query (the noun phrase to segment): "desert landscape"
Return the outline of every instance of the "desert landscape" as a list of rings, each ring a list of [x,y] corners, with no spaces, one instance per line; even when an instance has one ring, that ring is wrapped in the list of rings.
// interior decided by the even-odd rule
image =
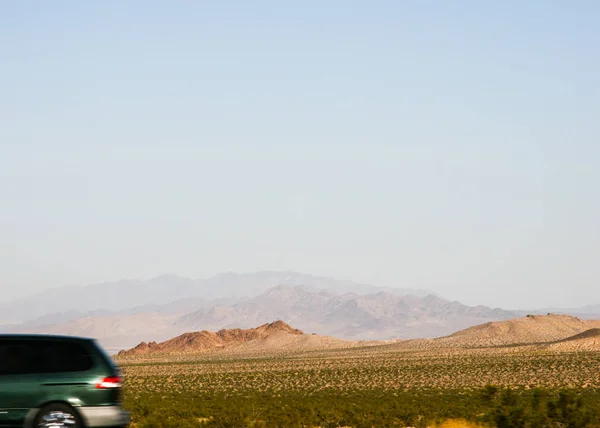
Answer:
[[[600,318],[598,306],[551,310],[540,308],[531,310],[470,306],[421,289],[387,288],[298,273],[268,271],[245,274],[226,273],[198,281],[168,274],[146,280],[125,280],[109,283],[53,289],[1,304],[1,332],[57,334],[95,337],[121,367],[124,378],[123,405],[132,412],[132,428],[241,427],[533,427],[592,427],[600,421]],[[60,311],[45,304],[50,299],[61,302]],[[112,304],[111,295],[121,297]]]
[[[123,280],[109,283],[57,288],[0,304],[0,333],[15,333],[63,334],[94,337],[111,353],[130,348],[141,342],[164,341],[190,331],[251,328],[277,320],[281,320],[303,331],[350,341],[365,340],[373,341],[436,338],[482,324],[547,313],[543,307],[529,310],[468,305],[438,295],[429,290],[402,288],[388,288],[293,272],[264,271],[244,274],[226,273],[203,279],[195,280],[174,275],[165,275],[145,280]],[[596,306],[551,311],[585,319],[600,318],[600,309]],[[49,300],[62,302],[59,307],[48,307]],[[120,296],[116,301],[110,296]]]
[[[304,1],[300,2],[140,1],[0,1],[0,202],[0,400],[0,428],[14,421],[49,428],[125,427],[130,411],[132,428],[600,428],[600,226],[600,1]],[[93,371],[88,357],[55,337],[39,346],[13,336],[30,334],[91,338],[106,351]],[[37,386],[23,387],[24,375]]]
[[[600,412],[600,322],[559,314],[546,314],[485,323],[440,338],[379,341],[345,340],[303,332],[279,320],[249,329],[223,329],[216,332],[204,331],[186,333],[163,342],[144,342],[115,356],[126,378],[125,404],[133,411],[133,427],[191,426],[300,427],[465,426],[507,426],[555,427],[566,421],[571,426],[596,426]]]

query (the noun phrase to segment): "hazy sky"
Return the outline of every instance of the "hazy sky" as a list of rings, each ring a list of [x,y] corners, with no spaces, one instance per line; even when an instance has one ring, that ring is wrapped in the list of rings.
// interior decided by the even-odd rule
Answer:
[[[197,278],[225,271],[293,270],[389,286],[429,288],[465,303],[512,307],[570,306],[600,302],[600,1],[310,1],[298,2],[264,1],[85,1],[26,1],[0,2],[0,285],[3,300],[52,287],[115,280],[125,277],[146,278],[167,272]]]

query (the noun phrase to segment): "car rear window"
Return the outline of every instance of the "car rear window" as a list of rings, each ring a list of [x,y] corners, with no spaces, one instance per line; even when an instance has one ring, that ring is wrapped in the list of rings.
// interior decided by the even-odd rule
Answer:
[[[17,375],[22,374],[79,372],[90,370],[94,364],[93,358],[87,349],[81,343],[66,341],[39,340],[11,340],[7,341],[0,341],[0,374],[7,375]]]
[[[109,356],[101,345],[97,341],[93,340],[90,343],[94,348],[98,356],[103,362],[107,366],[111,369],[113,375],[120,375],[120,370],[114,360]]]
[[[72,372],[78,372],[90,370],[93,366],[93,358],[84,346],[75,342],[49,341],[47,342],[40,342],[34,345],[41,356],[40,361],[40,372],[47,373]]]

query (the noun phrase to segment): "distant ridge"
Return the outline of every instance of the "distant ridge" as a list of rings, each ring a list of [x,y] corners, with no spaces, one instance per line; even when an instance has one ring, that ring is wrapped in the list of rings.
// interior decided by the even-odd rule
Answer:
[[[350,341],[431,338],[450,334],[459,330],[486,322],[510,319],[526,314],[483,306],[467,306],[455,301],[448,301],[430,294],[423,297],[405,295],[369,288],[366,294],[351,292],[337,293],[329,290],[338,286],[314,277],[275,277],[261,273],[260,277],[245,277],[246,285],[261,289],[273,281],[303,282],[312,280],[311,285],[275,285],[252,297],[210,300],[200,297],[174,298],[182,295],[177,291],[163,299],[162,303],[144,305],[142,301],[129,308],[120,310],[86,312],[81,308],[69,311],[61,296],[52,297],[60,302],[63,313],[48,315],[16,325],[0,327],[0,332],[13,333],[51,333],[95,337],[104,346],[113,350],[128,349],[141,342],[164,341],[185,333],[204,330],[213,331],[224,329],[250,329],[279,319],[304,331]],[[117,295],[121,305],[128,299],[132,302],[160,290],[157,298],[169,295],[168,282],[172,277],[162,277],[161,281],[134,285],[129,297],[121,302],[124,292],[120,289],[107,287],[85,291],[82,295],[87,302],[97,299],[100,292],[110,295],[111,299],[100,299],[107,302]],[[211,289],[234,286],[230,279],[240,277],[227,275],[216,279]],[[34,307],[33,302],[22,302],[11,310],[25,313]],[[42,300],[47,311],[47,299]],[[237,288],[243,288],[240,281]]]
[[[571,341],[579,338],[594,337],[594,333],[600,326],[600,321],[592,320],[583,320],[574,316],[558,314],[550,314],[546,315],[528,315],[524,317],[504,321],[490,322],[469,328],[439,339],[435,339],[438,345],[454,347],[485,347],[504,346],[548,344],[561,341]]]
[[[179,312],[183,309],[193,311],[186,302],[192,300],[197,302],[196,308],[224,301],[231,304],[237,301],[254,297],[278,285],[295,286],[303,286],[315,290],[324,290],[334,294],[353,293],[365,294],[386,291],[399,296],[412,295],[424,297],[432,291],[407,288],[387,288],[289,271],[262,271],[254,273],[224,273],[203,279],[192,279],[174,275],[161,275],[147,280],[131,279],[81,286],[70,286],[50,289],[36,294],[8,301],[0,301],[0,326],[5,325],[19,324],[34,320],[39,324],[38,320],[44,316],[48,322],[52,318],[65,318],[69,312],[74,319],[77,312],[88,315],[92,312],[133,313],[143,310]],[[60,307],[48,306],[48,300],[61,301]],[[65,314],[56,314],[57,310]]]

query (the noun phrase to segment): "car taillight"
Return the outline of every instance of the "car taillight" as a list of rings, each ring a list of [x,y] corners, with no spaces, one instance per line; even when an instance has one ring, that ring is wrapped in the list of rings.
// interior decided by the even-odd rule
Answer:
[[[96,384],[96,388],[101,389],[111,389],[120,388],[121,386],[121,378],[116,376],[111,376],[113,377],[106,377]]]

